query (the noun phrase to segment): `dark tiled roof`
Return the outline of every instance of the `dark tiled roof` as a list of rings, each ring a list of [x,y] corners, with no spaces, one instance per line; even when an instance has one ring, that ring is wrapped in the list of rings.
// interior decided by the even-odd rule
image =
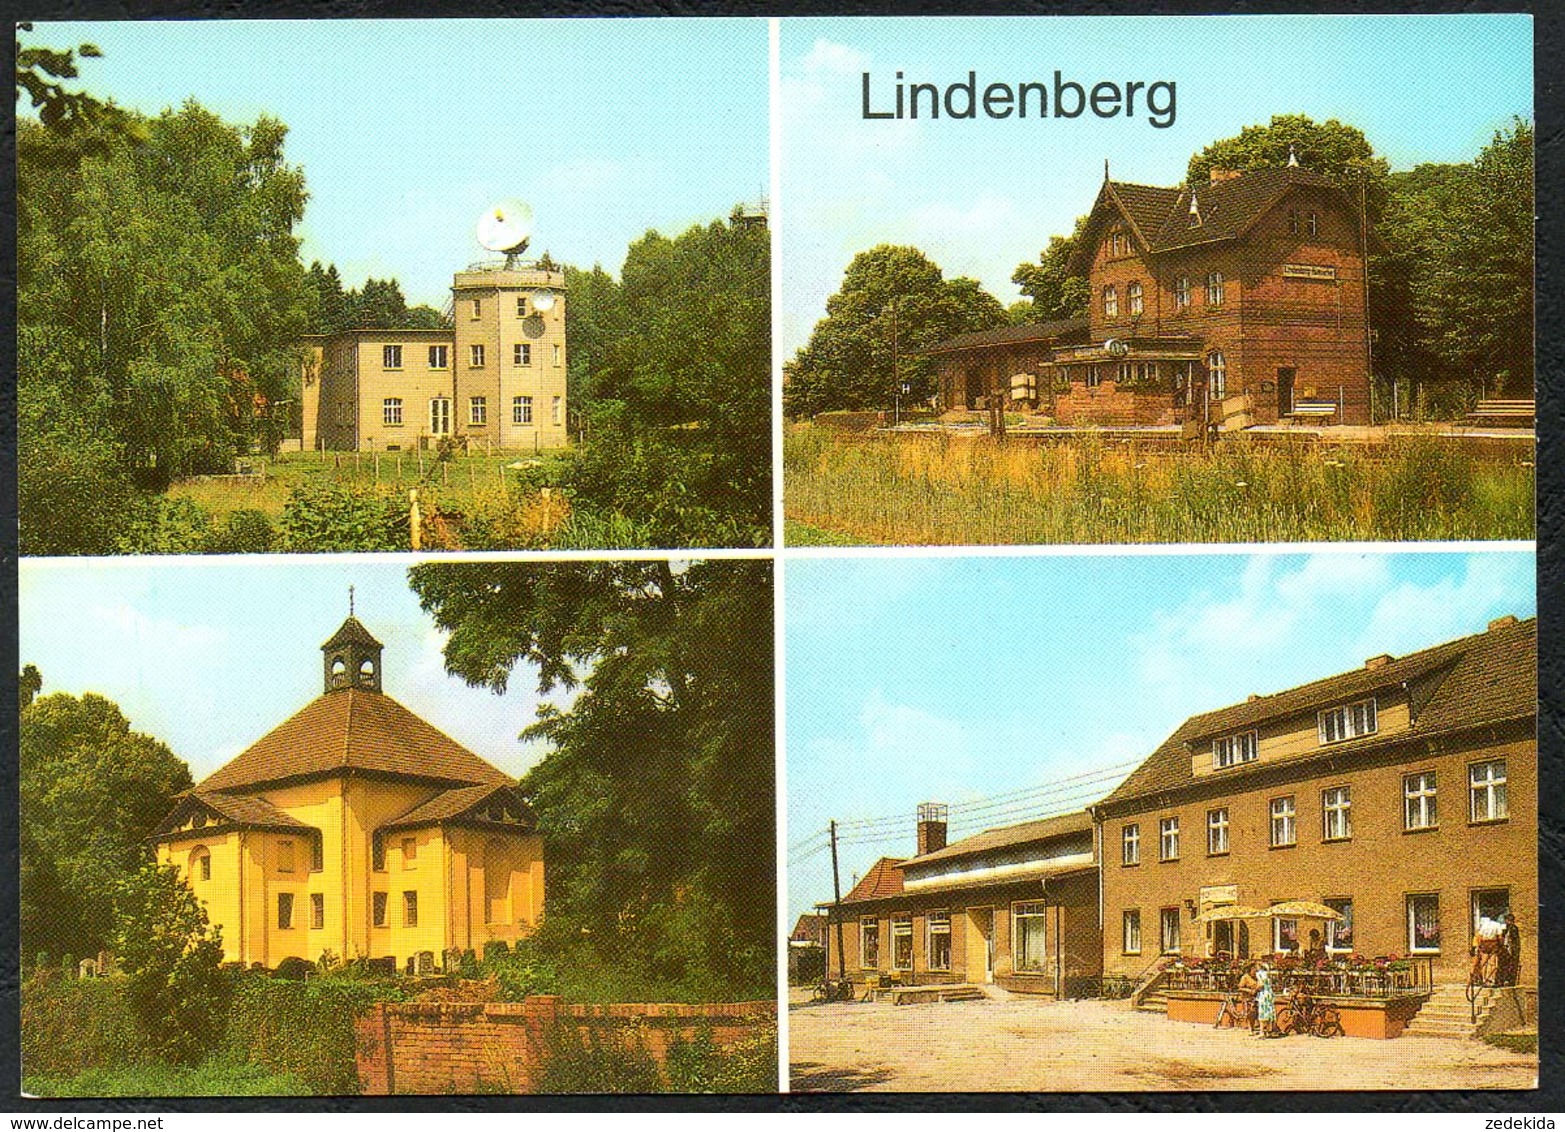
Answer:
[[[324,650],[348,644],[354,644],[376,648],[383,647],[357,618],[350,615],[332,636],[321,646]]]
[[[197,785],[200,791],[235,791],[289,779],[354,770],[463,785],[510,785],[512,779],[384,694],[358,689],[346,689],[325,693]]]
[[[1131,223],[1139,232],[1145,242],[1150,242],[1180,198],[1180,189],[1112,181],[1106,183],[1106,192],[1118,201]],[[1106,194],[1100,191],[1100,200]]]
[[[533,826],[531,810],[514,787],[507,785],[484,784],[445,790],[381,826],[382,829],[406,829],[443,823],[461,819],[482,820],[483,814],[479,812],[497,794],[505,794],[504,801],[514,810],[519,810],[523,816],[525,829],[531,830]]]
[[[302,829],[311,828],[261,798],[249,796],[238,796],[195,790],[190,795],[219,813],[237,825],[297,828]]]
[[[948,845],[941,849],[903,861],[903,867],[923,865],[929,863],[978,854],[1044,840],[1059,836],[1090,831],[1093,827],[1092,816],[1083,810],[1019,824],[988,830]]]
[[[1037,342],[1050,343],[1080,339],[1085,341],[1089,321],[1082,317],[1069,319],[1009,325],[955,336],[931,347],[923,353],[936,354],[968,349]]]
[[[876,861],[874,865],[843,898],[842,903],[865,902],[900,895],[903,891],[903,877],[900,859],[884,857]]]
[[[1294,185],[1337,190],[1330,180],[1309,170],[1293,167],[1289,168],[1252,170],[1215,183],[1195,186],[1194,191],[1202,223],[1194,228],[1189,223],[1191,192],[1189,188],[1178,191],[1177,198],[1156,229],[1147,231],[1151,250],[1158,252],[1197,243],[1233,238],[1243,234]]]
[[[1536,714],[1536,618],[1529,618],[1394,659],[1377,669],[1361,668],[1189,718],[1101,804],[1107,805],[1192,784],[1191,744],[1269,721],[1310,712],[1407,681],[1422,706],[1410,734],[1427,736],[1490,722],[1524,718]],[[1333,745],[1332,752],[1341,753],[1386,741],[1377,735],[1354,743]],[[1224,772],[1226,782],[1278,764],[1257,763],[1237,772]]]

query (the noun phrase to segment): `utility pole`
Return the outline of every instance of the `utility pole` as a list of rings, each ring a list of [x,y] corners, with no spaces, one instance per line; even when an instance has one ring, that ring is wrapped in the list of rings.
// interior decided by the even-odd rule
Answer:
[[[900,384],[897,315],[896,301],[894,297],[890,303],[891,325],[891,345],[894,397],[894,427],[900,424]]]
[[[843,926],[840,909],[841,900],[836,828],[836,821],[832,819],[829,826],[833,873],[834,895],[833,917],[836,927],[837,948],[839,961],[839,978],[845,978],[845,959]]]

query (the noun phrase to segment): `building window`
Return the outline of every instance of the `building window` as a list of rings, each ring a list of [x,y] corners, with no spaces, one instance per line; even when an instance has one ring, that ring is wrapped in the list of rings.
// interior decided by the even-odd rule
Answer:
[[[1353,951],[1353,902],[1351,898],[1341,897],[1329,897],[1322,901],[1325,905],[1341,914],[1342,919],[1337,921],[1327,921],[1325,925],[1325,946],[1328,951],[1349,952]]]
[[[1160,927],[1161,953],[1167,955],[1176,955],[1180,953],[1180,909],[1176,907],[1165,907],[1160,910]]]
[[[324,868],[323,839],[318,835],[311,839],[311,872],[321,872]]]
[[[1426,771],[1404,776],[1404,830],[1430,829],[1437,826],[1437,803],[1436,772]]]
[[[448,347],[444,345],[433,345],[428,348],[428,364],[430,369],[448,369]]]
[[[1131,316],[1144,314],[1144,307],[1143,288],[1141,282],[1131,282],[1127,288],[1127,297],[1128,311]]]
[[[339,425],[348,425],[352,423],[352,406],[345,403],[337,403],[334,408],[335,418],[335,423]]]
[[[387,892],[378,892],[372,893],[372,921],[374,927],[387,927]]]
[[[436,397],[429,402],[430,416],[430,432],[437,436],[449,434],[450,430],[451,402],[447,397]]]
[[[405,890],[403,894],[404,920],[404,927],[416,927],[418,923],[418,893],[414,890]]]
[[[396,370],[402,368],[402,345],[384,345],[383,350],[383,369]]]
[[[517,296],[516,301],[516,317],[523,318],[527,316],[527,300],[526,296]]]
[[[404,868],[413,868],[416,860],[417,852],[417,842],[415,837],[404,837],[401,841],[401,849]]]
[[[860,966],[864,969],[876,969],[879,965],[879,923],[875,917],[867,916],[860,919]]]
[[[951,967],[951,924],[949,910],[931,911],[926,916],[927,937],[926,942],[927,964],[929,971],[949,971]]]
[[[1290,234],[1297,235],[1300,231],[1300,227],[1299,214],[1297,209],[1290,209],[1288,212],[1288,230]]]
[[[403,422],[403,402],[401,398],[392,397],[383,399],[383,424],[390,426],[401,426]]]
[[[1505,915],[1510,911],[1509,889],[1505,888],[1473,890],[1470,897],[1471,907],[1472,930],[1475,935],[1482,925],[1482,921],[1487,920],[1496,925],[1503,924]]]
[[[1299,921],[1295,918],[1278,918],[1273,920],[1273,951],[1281,953],[1294,952],[1299,950]]]
[[[1088,388],[1096,388],[1100,386],[1102,378],[1100,365],[1092,364],[1085,367],[1086,371],[1085,376],[1085,386]]]
[[[1191,285],[1190,278],[1186,275],[1182,275],[1176,278],[1174,292],[1176,308],[1181,310],[1186,309],[1190,306],[1191,296]]]
[[[563,423],[563,398],[555,395],[552,399],[552,421],[554,425],[558,426]]]
[[[1247,762],[1254,761],[1257,757],[1257,732],[1253,730],[1234,735],[1222,737],[1213,741],[1213,764],[1215,769],[1223,769]]]
[[[1102,290],[1102,303],[1104,316],[1109,318],[1118,317],[1118,295],[1116,285],[1105,285]]]
[[[1179,856],[1179,820],[1177,816],[1160,819],[1160,860],[1165,861],[1177,860]]]
[[[1139,865],[1139,823],[1124,826],[1122,833],[1122,861],[1124,865]]]
[[[203,881],[211,880],[211,863],[209,850],[203,846],[199,846],[191,851],[188,863],[188,870],[192,878]]]
[[[1295,815],[1294,796],[1273,798],[1270,802],[1270,846],[1275,847],[1284,847],[1293,846],[1296,842]]]
[[[278,920],[277,925],[280,930],[291,929],[293,916],[294,894],[287,892],[280,892],[278,896]]]
[[[1324,710],[1318,714],[1319,739],[1323,745],[1374,734],[1377,729],[1377,715],[1375,698],[1365,700]]]
[[[1222,351],[1214,351],[1207,357],[1210,397],[1214,399],[1222,399],[1226,394],[1226,360]]]
[[[1208,305],[1213,306],[1223,305],[1225,299],[1224,276],[1219,270],[1208,273],[1206,280],[1206,301]]]
[[[471,301],[471,318],[475,320],[482,318],[482,300],[476,298]]]
[[[294,844],[293,840],[279,840],[276,845],[276,871],[286,873],[292,873],[295,867]]]
[[[311,898],[311,927],[318,930],[324,928],[324,910],[325,902],[323,893],[312,893]]]
[[[531,366],[531,346],[527,343],[516,343],[513,347],[513,364],[516,366]]]
[[[1122,917],[1122,950],[1124,954],[1131,955],[1141,954],[1141,925],[1139,909],[1123,910]]]
[[[1470,764],[1470,820],[1474,823],[1505,820],[1508,816],[1506,761],[1502,759]]]
[[[1013,966],[1016,971],[1043,972],[1047,970],[1047,955],[1045,935],[1046,921],[1046,905],[1040,901],[1013,904]]]
[[[1207,827],[1208,855],[1221,855],[1229,852],[1229,813],[1226,806],[1208,811],[1207,816]]]
[[[487,398],[480,396],[470,397],[470,425],[481,426],[487,424]]]
[[[532,397],[526,395],[513,397],[512,407],[513,411],[513,424],[530,424],[532,420]]]
[[[552,345],[552,365],[556,367],[561,366],[562,356],[562,347],[557,343]]]
[[[910,914],[892,916],[890,924],[892,948],[891,965],[893,970],[911,971],[913,963],[913,933],[912,918]]]
[[[1351,836],[1351,801],[1350,786],[1339,786],[1327,789],[1322,792],[1323,838],[1327,841],[1348,840]]]
[[[385,848],[384,839],[379,832],[372,834],[372,870],[379,872],[386,871]]]
[[[1319,220],[1318,213],[1314,211],[1309,211],[1306,217],[1306,229],[1309,236],[1314,237],[1319,235]]]
[[[470,345],[470,366],[473,368],[482,368],[485,364],[485,345],[476,343]]]
[[[1408,933],[1408,951],[1415,953],[1439,953],[1440,947],[1439,894],[1415,894],[1407,896],[1406,901]]]

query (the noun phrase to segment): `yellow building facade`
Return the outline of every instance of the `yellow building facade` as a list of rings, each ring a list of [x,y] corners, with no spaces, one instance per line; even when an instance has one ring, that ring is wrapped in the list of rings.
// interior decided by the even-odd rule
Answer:
[[[322,648],[324,693],[185,794],[154,834],[160,863],[174,863],[221,930],[226,960],[272,968],[289,956],[315,961],[328,951],[344,959],[392,960],[401,970],[446,966],[460,951],[481,951],[490,939],[511,943],[530,934],[544,912],[544,854],[532,814],[511,779],[382,692],[381,645],[352,615]]]
[[[557,268],[526,264],[476,264],[453,276],[452,327],[443,329],[358,329],[307,337],[301,384],[302,447],[312,450],[406,451],[432,445],[449,436],[505,449],[539,450],[568,444],[565,274]]]

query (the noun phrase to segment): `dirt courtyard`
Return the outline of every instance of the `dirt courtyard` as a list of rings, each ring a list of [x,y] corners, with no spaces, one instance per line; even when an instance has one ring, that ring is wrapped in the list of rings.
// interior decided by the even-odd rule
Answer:
[[[1130,1010],[1123,1003],[1094,1001],[1056,1003],[1022,998],[892,1006],[888,1004],[809,1004],[796,998],[789,1011],[790,1088],[794,1091],[1187,1091],[1191,1090],[1522,1089],[1536,1087],[1537,1057],[1512,1053],[1477,1041],[1408,1037],[1385,1041],[1353,1038],[1323,1039],[1300,1036],[1265,1041],[1243,1032],[1169,1021],[1159,1015]]]

